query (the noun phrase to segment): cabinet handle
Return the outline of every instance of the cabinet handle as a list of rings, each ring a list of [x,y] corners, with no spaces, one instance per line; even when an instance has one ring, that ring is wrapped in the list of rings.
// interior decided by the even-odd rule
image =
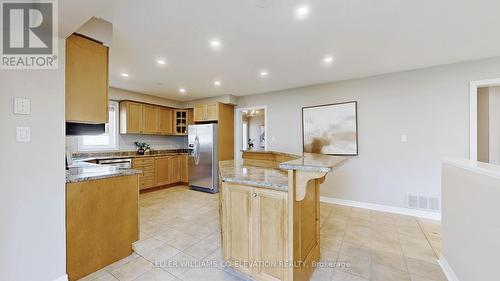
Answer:
[[[256,198],[254,197],[257,197],[257,195],[258,194],[254,193],[253,192],[252,197]]]

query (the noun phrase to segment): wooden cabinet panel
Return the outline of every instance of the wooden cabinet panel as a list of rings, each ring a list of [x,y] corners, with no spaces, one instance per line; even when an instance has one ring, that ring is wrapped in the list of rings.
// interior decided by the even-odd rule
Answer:
[[[143,173],[139,175],[139,189],[141,190],[151,188],[155,186],[155,175],[154,158],[134,158],[132,164],[133,169],[141,170]]]
[[[66,92],[66,121],[70,122],[100,124],[108,122],[108,48],[100,43],[94,41],[75,34],[73,34],[66,39],[66,66],[65,70]]]
[[[173,134],[173,111],[172,109],[160,107],[159,112],[159,118],[160,134],[163,135],[169,135]]]
[[[141,134],[143,131],[143,124],[144,126],[143,117],[143,104],[129,101],[120,102],[120,133],[125,134]]]
[[[194,123],[194,110],[192,109],[188,109],[188,125],[193,125]]]
[[[143,133],[146,134],[158,134],[160,133],[159,124],[159,107],[157,106],[144,104],[143,107]]]
[[[155,160],[155,186],[158,186],[167,185],[173,182],[172,179],[172,161],[170,156],[167,156],[163,157],[156,157]]]
[[[206,117],[206,106],[204,105],[195,105],[193,109],[193,116],[194,122],[201,122],[205,121]]]
[[[175,156],[171,157],[170,162],[171,160],[171,183],[180,182],[181,180],[181,156],[179,155],[180,156]]]
[[[210,104],[206,104],[205,107],[206,112],[205,117],[205,121],[217,121],[218,119],[218,103],[212,103]]]
[[[255,267],[252,271],[257,280],[284,280],[285,272],[284,268],[278,265],[280,261],[286,260],[285,243],[287,240],[287,193],[271,190],[267,190],[255,187],[252,200],[251,210],[254,239],[252,243],[253,251],[252,256],[254,261],[261,261],[266,262],[271,266]]]
[[[188,114],[188,110],[174,110],[174,134],[177,135],[186,135],[187,133]]]
[[[251,196],[252,188],[223,183],[222,188],[223,188],[222,207],[223,218],[222,220],[224,224],[223,229],[224,248],[223,251],[224,259],[233,263],[238,263],[249,262],[252,260],[251,241],[252,234],[251,201]],[[238,269],[247,274],[251,274],[251,269],[242,267]]]
[[[189,156],[187,155],[181,155],[181,182],[188,183],[189,181],[189,163],[188,165]]]

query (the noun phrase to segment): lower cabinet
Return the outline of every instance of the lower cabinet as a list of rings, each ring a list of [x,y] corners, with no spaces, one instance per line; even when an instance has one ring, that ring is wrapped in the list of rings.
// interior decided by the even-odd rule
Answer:
[[[182,182],[188,182],[187,167],[187,155],[170,155],[172,156],[167,156],[134,158],[132,165],[133,169],[137,169],[143,172],[139,177],[139,188],[142,190]]]
[[[286,280],[286,268],[282,262],[287,260],[287,251],[285,242],[288,238],[287,193],[273,190],[227,183],[222,183],[222,220],[223,254],[226,261],[239,265],[238,270],[250,275],[257,280]],[[250,265],[245,268],[245,264]]]
[[[189,170],[188,159],[188,155],[181,155],[180,159],[181,159],[180,167],[181,173],[181,182],[186,183],[190,182],[189,181]]]

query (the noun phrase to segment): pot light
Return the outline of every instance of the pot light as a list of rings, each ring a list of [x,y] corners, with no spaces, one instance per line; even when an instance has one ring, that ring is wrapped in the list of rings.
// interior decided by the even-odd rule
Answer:
[[[210,46],[213,48],[211,49],[217,50],[221,49],[222,45],[221,41],[217,39],[214,39],[210,41]]]
[[[269,76],[269,72],[267,70],[263,70],[261,71],[260,71],[259,75],[264,78],[264,77],[268,77]]]
[[[185,88],[179,88],[179,93],[184,94],[187,92]]]
[[[220,87],[222,84],[222,82],[217,80],[213,82],[214,86],[216,87]]]
[[[158,65],[166,65],[166,61],[162,59],[158,59],[157,62]]]
[[[308,5],[301,5],[297,7],[295,11],[295,18],[299,20],[301,20],[305,19],[309,16],[310,12],[310,9]]]
[[[129,77],[129,74],[127,73],[121,73],[121,76],[124,77]]]
[[[334,62],[335,58],[333,56],[329,55],[325,56],[323,59],[323,63],[327,65],[328,65]]]

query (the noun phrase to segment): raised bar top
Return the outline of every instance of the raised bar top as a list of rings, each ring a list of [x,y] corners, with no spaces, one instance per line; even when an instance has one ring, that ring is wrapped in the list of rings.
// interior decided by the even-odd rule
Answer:
[[[318,172],[327,173],[331,171],[339,166],[346,161],[347,161],[347,157],[325,155],[319,154],[305,153],[302,157],[292,160],[286,162],[280,163],[279,167],[283,169],[290,170],[297,170],[314,172]]]
[[[262,167],[242,164],[232,160],[219,161],[219,173],[221,177],[221,180],[225,182],[236,183],[261,187],[282,191],[288,191],[288,176],[287,171],[275,168]]]

